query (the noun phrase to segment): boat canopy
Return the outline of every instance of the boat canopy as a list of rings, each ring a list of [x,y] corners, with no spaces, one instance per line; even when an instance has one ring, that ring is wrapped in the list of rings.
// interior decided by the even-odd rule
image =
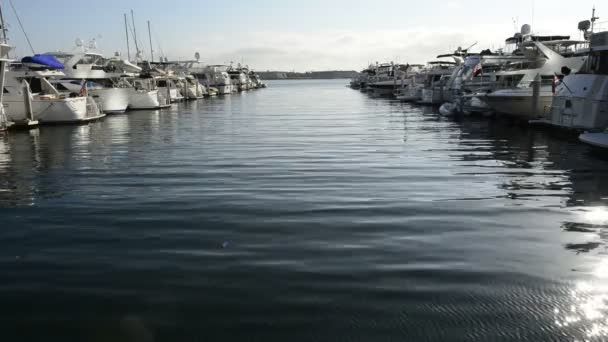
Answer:
[[[24,57],[21,61],[23,64],[29,66],[27,67],[41,68],[64,69],[64,65],[60,62],[59,62],[55,56],[48,54],[35,54],[37,55]]]
[[[456,62],[448,61],[431,61],[427,63],[431,65],[454,65],[458,64]]]
[[[520,34],[516,34],[515,36],[505,39],[507,44],[512,44],[521,43],[525,40],[528,40],[542,42],[561,40],[569,40],[571,36],[558,36],[560,35],[552,36],[537,36],[533,35],[529,36],[524,36]]]

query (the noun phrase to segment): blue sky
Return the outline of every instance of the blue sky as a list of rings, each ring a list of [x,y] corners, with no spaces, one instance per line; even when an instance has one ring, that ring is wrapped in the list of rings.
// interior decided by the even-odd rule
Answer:
[[[210,63],[243,62],[259,70],[288,70],[361,69],[369,62],[394,60],[399,62],[424,63],[438,54],[478,42],[478,48],[498,48],[514,30],[513,18],[517,18],[518,26],[531,22],[537,33],[568,34],[579,37],[576,29],[578,21],[588,19],[596,1],[578,0],[574,6],[572,1],[518,0],[497,2],[470,0],[427,1],[389,0],[364,1],[330,0],[249,0],[212,1],[178,0],[85,1],[69,0],[12,0],[37,53],[53,50],[71,50],[77,37],[86,40],[97,38],[99,48],[108,55],[118,51],[126,56],[123,13],[134,10],[140,49],[149,54],[146,20],[152,21],[153,43],[157,56],[161,49],[169,59],[191,58],[197,50],[204,61]],[[10,27],[9,37],[19,56],[30,53],[8,0],[1,0],[6,19]],[[597,7],[598,16],[608,18],[608,7],[599,2]]]

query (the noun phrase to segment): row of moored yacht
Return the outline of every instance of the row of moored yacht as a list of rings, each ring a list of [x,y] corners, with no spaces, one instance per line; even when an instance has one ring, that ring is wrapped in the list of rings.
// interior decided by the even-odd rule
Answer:
[[[529,25],[524,25],[519,33],[507,39],[505,48],[495,52],[487,50],[472,54],[466,49],[459,49],[453,53],[439,55],[436,60],[423,65],[401,65],[392,63],[371,65],[351,81],[351,87],[380,96],[391,96],[403,101],[440,106],[440,113],[444,115],[496,114],[508,116],[534,124],[547,125],[581,132],[580,140],[598,147],[608,148],[608,32],[594,29],[596,18],[594,13],[592,19],[580,22],[578,27],[584,39],[574,40],[567,36],[545,36],[533,34]]]
[[[86,47],[80,42],[74,52],[55,52],[25,57],[18,62],[8,58],[11,48],[5,41],[0,44],[0,71],[3,75],[3,81],[0,85],[3,90],[1,101],[4,109],[0,114],[0,129],[38,124],[81,123],[98,119],[108,114],[123,113],[129,110],[158,109],[168,107],[175,102],[200,99],[211,96],[224,95],[266,87],[256,73],[243,66],[204,65],[197,60],[181,62],[132,62],[117,57],[107,58],[97,51],[93,42]]]

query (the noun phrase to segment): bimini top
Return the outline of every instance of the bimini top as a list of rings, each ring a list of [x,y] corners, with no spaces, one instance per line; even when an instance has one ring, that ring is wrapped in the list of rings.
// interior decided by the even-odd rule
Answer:
[[[37,54],[33,56],[24,57],[21,61],[26,66],[33,68],[39,68],[64,69],[64,65],[58,61],[56,57],[50,54]]]
[[[556,36],[535,36],[537,35],[524,36],[520,34],[517,34],[514,36],[506,39],[506,44],[515,44],[524,42],[526,40],[541,42],[544,42],[560,40],[569,40],[571,36],[554,35]]]

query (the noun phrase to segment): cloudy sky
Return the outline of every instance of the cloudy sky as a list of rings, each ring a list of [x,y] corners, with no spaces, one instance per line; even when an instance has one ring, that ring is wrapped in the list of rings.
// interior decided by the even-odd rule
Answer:
[[[190,59],[198,50],[202,61],[212,63],[243,62],[259,70],[291,70],[302,71],[336,69],[342,70],[361,69],[369,62],[386,61],[424,63],[438,54],[452,51],[459,46],[466,47],[478,42],[476,48],[501,48],[505,39],[514,33],[514,27],[527,23],[533,24],[533,30],[540,34],[568,34],[578,39],[581,35],[576,31],[578,21],[590,18],[592,9],[595,3],[601,21],[608,21],[608,5],[598,1],[526,0],[496,1],[427,0],[423,1],[397,0],[230,0],[226,1],[190,0],[102,0],[11,0],[36,52],[74,49],[76,37],[86,41],[96,37],[100,50],[109,55],[118,51],[127,56],[123,13],[134,10],[139,46],[149,56],[149,46],[146,21],[151,20],[153,45],[156,55],[162,53],[170,59]],[[10,29],[9,36],[19,56],[31,53],[8,0],[1,0],[4,13]]]

